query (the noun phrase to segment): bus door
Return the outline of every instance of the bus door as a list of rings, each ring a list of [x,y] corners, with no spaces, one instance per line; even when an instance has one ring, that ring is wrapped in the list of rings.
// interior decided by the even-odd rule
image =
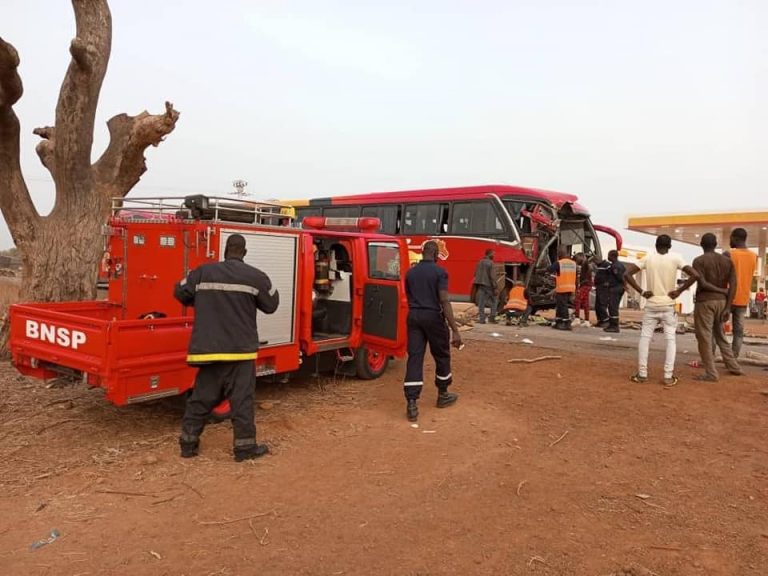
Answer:
[[[404,292],[404,276],[408,268],[408,260],[407,251],[401,243],[394,241],[366,240],[367,272],[363,289],[362,340],[366,346],[401,353],[405,347],[405,316],[407,312],[407,303]]]

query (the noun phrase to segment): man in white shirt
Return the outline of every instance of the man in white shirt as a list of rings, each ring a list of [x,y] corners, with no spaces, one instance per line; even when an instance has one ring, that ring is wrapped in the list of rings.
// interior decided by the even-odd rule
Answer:
[[[656,241],[656,252],[639,261],[637,265],[631,264],[626,265],[625,281],[643,296],[647,300],[645,306],[638,352],[638,372],[630,378],[634,382],[643,383],[648,381],[648,360],[650,344],[657,325],[662,324],[666,342],[666,353],[663,382],[665,386],[674,386],[679,381],[674,372],[676,349],[676,335],[677,321],[675,307],[675,299],[699,279],[699,274],[678,255],[670,254],[671,238],[667,235],[659,235]],[[645,270],[647,288],[644,292],[633,276],[641,270]],[[677,287],[677,274],[681,269],[688,277],[682,286]]]

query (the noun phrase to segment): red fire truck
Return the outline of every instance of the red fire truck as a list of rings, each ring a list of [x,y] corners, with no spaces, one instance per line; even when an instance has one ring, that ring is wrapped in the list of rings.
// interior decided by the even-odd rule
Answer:
[[[122,199],[114,203],[111,218],[104,228],[105,252],[102,267],[108,278],[108,298],[95,301],[16,304],[10,308],[10,347],[15,367],[25,375],[46,379],[65,375],[105,390],[107,399],[120,406],[183,393],[193,385],[195,371],[185,361],[195,310],[184,307],[173,298],[173,285],[198,265],[222,259],[226,239],[233,233],[243,234],[247,243],[247,262],[267,272],[281,297],[277,313],[259,316],[260,351],[256,363],[257,377],[308,369],[321,370],[332,367],[370,380],[383,374],[391,358],[405,355],[405,318],[407,311],[403,277],[408,265],[407,244],[401,239],[376,233],[381,223],[376,218],[340,219],[318,217],[304,219],[303,228],[293,227],[285,207],[276,204],[198,196],[179,198]]]

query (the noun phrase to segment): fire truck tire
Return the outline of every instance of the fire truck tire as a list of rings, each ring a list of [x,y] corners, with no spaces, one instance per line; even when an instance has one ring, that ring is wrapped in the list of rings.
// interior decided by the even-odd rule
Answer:
[[[367,347],[361,347],[356,351],[355,360],[356,371],[358,378],[368,380],[376,379],[382,375],[386,370],[389,364],[389,355],[378,351],[369,350]]]

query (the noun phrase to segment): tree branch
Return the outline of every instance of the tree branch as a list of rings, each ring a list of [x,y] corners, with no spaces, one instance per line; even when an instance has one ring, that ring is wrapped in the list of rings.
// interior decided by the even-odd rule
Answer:
[[[78,38],[74,38],[71,42],[70,47],[70,53],[74,62],[82,69],[87,72],[92,69],[93,60],[97,55],[95,50]]]
[[[17,70],[20,60],[17,52],[13,46],[0,38],[0,108],[11,107],[18,101],[23,93],[23,89],[22,82]]]
[[[94,165],[94,175],[97,187],[110,197],[124,197],[139,181],[146,168],[144,152],[148,146],[157,146],[169,134],[174,130],[179,114],[170,102],[165,102],[166,110],[165,114],[151,115],[145,111],[135,117],[122,114],[113,117],[107,122],[110,135],[110,143],[101,157]]]
[[[55,180],[55,131],[54,127],[45,126],[47,127],[37,128],[33,130],[33,134],[40,136],[43,140],[37,144],[36,151],[42,163],[49,171]]]
[[[0,207],[15,243],[20,245],[33,241],[39,216],[33,204],[21,172],[20,161],[20,123],[12,107],[23,95],[23,85],[18,73],[19,57],[14,47],[0,38]]]
[[[110,56],[112,27],[110,11],[106,0],[72,0],[76,23],[76,35],[70,46],[71,61],[62,84],[56,109],[56,142],[40,143],[38,153],[46,167],[57,167],[52,173],[57,187],[57,206],[68,207],[82,190],[89,188],[92,181],[91,166],[91,156],[95,118],[98,99]]]

